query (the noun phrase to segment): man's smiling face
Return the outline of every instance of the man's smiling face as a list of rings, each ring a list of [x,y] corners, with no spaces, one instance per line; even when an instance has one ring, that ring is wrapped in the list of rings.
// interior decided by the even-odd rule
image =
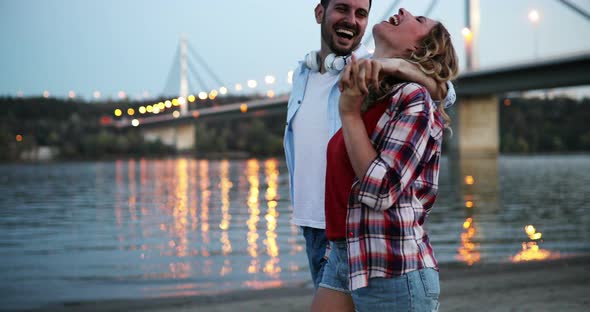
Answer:
[[[331,0],[326,8],[319,5],[316,9],[316,21],[321,24],[322,44],[326,46],[331,52],[340,55],[348,55],[358,47],[365,31],[368,21],[369,8],[370,8],[369,0]]]

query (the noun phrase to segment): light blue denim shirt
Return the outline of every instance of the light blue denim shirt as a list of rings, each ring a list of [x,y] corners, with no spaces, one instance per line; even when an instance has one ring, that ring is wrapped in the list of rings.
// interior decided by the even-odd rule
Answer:
[[[290,195],[292,201],[294,198],[293,180],[294,166],[295,165],[294,158],[294,136],[292,122],[305,96],[309,75],[311,71],[306,65],[305,61],[301,61],[293,74],[293,85],[290,97],[288,102],[288,106],[285,133],[283,141],[286,161],[289,173]],[[334,135],[341,127],[341,122],[338,109],[340,93],[337,82],[331,88],[326,108],[327,110],[330,137]],[[354,53],[358,59],[370,57],[369,51],[362,44]]]
[[[305,64],[305,61],[300,61],[298,66],[293,74],[293,85],[288,104],[285,132],[283,142],[287,167],[289,172],[290,194],[292,202],[294,199],[294,195],[293,176],[295,163],[294,160],[294,136],[292,122],[305,96],[309,75],[311,71]],[[334,135],[341,127],[341,122],[338,109],[340,93],[337,82],[331,88],[326,108],[328,111],[328,121],[330,137]],[[452,83],[448,82],[448,91],[445,100],[445,108],[450,107],[455,101],[456,96]],[[371,57],[369,51],[362,44],[354,53],[357,59],[361,59]]]

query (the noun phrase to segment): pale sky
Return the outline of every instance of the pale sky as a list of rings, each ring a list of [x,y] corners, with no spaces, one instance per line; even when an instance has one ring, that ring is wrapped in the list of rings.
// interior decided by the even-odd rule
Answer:
[[[100,91],[103,98],[117,96],[118,91],[125,91],[128,96],[134,98],[147,94],[157,96],[164,90],[181,35],[185,34],[190,45],[203,57],[231,91],[236,83],[246,84],[249,79],[258,80],[258,88],[246,91],[264,93],[271,88],[278,93],[288,91],[287,74],[307,52],[320,48],[320,26],[315,23],[313,12],[317,0],[0,0],[0,96],[16,96],[19,91],[25,96],[40,96],[47,90],[51,96],[65,97],[70,90],[86,99],[90,99],[94,91]],[[481,18],[478,58],[481,69],[535,60],[534,33],[538,41],[537,59],[555,58],[566,55],[590,53],[590,21],[555,0],[480,0]],[[461,31],[465,24],[465,0],[439,0],[429,17],[443,21],[451,33],[464,68],[464,43]],[[369,21],[370,27],[381,20],[394,1],[374,0]],[[416,15],[423,15],[432,0],[401,0],[400,5]],[[531,9],[536,9],[540,14],[540,20],[535,28],[528,18]],[[590,0],[571,0],[581,9],[590,13]],[[272,85],[264,84],[265,75],[274,75],[277,81]],[[213,87],[220,87],[211,80],[207,83]],[[209,91],[196,88],[192,92]]]

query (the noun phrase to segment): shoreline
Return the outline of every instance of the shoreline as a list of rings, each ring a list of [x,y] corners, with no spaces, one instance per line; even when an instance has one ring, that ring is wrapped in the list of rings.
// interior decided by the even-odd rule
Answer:
[[[581,255],[552,260],[521,263],[481,263],[470,266],[460,263],[441,264],[440,269],[441,286],[440,311],[471,311],[475,309],[487,311],[578,311],[590,309],[590,299],[586,295],[590,285],[590,255]],[[196,311],[213,312],[238,310],[242,312],[291,311],[308,311],[313,297],[313,289],[307,284],[296,284],[285,287],[260,290],[242,290],[207,296],[196,296],[140,299],[69,302],[25,311],[146,311],[158,312],[179,311]]]
[[[57,164],[78,163],[109,162],[132,159],[137,161],[142,159],[149,160],[157,160],[178,159],[187,158],[197,160],[207,160],[212,161],[227,160],[231,161],[233,160],[240,161],[252,158],[261,159],[280,159],[285,158],[283,154],[261,156],[250,154],[246,152],[229,152],[225,153],[193,154],[189,153],[153,155],[135,155],[131,154],[125,155],[116,155],[94,158],[86,158],[82,157],[76,158],[57,158],[45,160],[0,160],[0,165],[18,165]],[[590,150],[588,151],[554,152],[532,153],[511,153],[505,152],[497,154],[498,157],[541,157],[564,156],[590,156]],[[452,158],[447,152],[441,156],[448,158]],[[478,159],[478,157],[473,158]]]

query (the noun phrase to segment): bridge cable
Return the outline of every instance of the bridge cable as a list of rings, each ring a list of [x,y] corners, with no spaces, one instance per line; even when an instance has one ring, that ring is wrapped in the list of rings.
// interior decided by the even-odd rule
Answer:
[[[388,19],[391,14],[391,13],[398,5],[401,1],[402,0],[396,0],[385,12],[385,13],[381,19],[381,20],[378,21],[386,20]],[[364,44],[366,46],[369,41],[373,38],[372,31],[369,32],[369,36],[367,36],[363,42],[363,46]]]
[[[432,0],[429,6],[423,16],[428,17],[429,17],[432,12],[434,8],[437,3],[437,0]]]
[[[580,8],[574,4],[567,0],[557,0],[566,6],[573,10],[584,17],[588,20],[590,20],[590,14],[584,11]]]
[[[209,87],[198,73],[198,71],[192,62],[187,62],[188,67],[189,71],[196,79],[198,83],[199,88],[200,87],[208,93],[211,89]]]
[[[203,58],[193,49],[191,45],[187,43],[188,49],[193,55],[201,65],[216,82],[220,87],[225,85],[222,81],[211,69],[207,64]]]
[[[180,68],[179,60],[180,54],[180,48],[181,47],[177,46],[174,59],[170,68],[164,88],[162,92],[162,95],[166,96],[168,91],[173,88],[174,83],[176,79],[172,77],[178,77],[178,75],[173,75],[178,73]],[[177,91],[175,91],[170,94],[176,95]]]

